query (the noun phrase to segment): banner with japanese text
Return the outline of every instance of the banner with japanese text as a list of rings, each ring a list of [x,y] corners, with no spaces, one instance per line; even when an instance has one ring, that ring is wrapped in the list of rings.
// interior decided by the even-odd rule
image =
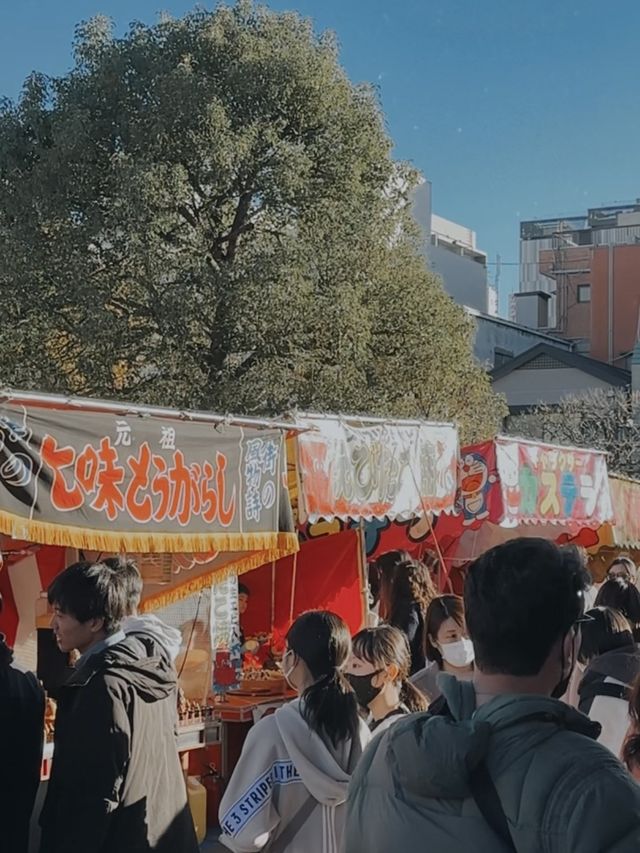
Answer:
[[[301,522],[323,519],[408,519],[428,513],[453,510],[455,497],[458,447],[457,431],[453,426],[424,423],[404,424],[383,423],[374,425],[358,426],[341,418],[296,418],[296,425],[307,428],[296,438],[299,485],[299,512]]]
[[[560,525],[570,528],[589,527],[594,529],[614,519],[605,454],[598,451],[564,447],[500,437],[493,441],[462,450],[459,478],[458,506],[462,514],[464,526],[473,526],[484,520],[511,529],[521,524],[545,524]]]
[[[640,482],[617,476],[611,476],[609,480],[615,520],[615,543],[620,546],[628,548],[640,548]]]
[[[287,491],[283,433],[274,429],[258,430],[179,419],[118,415],[99,412],[4,404],[0,408],[0,530],[16,538],[46,544],[105,551],[154,552],[262,552],[266,560],[298,549]]]

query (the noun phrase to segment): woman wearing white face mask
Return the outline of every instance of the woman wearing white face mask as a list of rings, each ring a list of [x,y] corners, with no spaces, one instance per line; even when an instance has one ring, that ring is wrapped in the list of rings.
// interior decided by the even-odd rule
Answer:
[[[473,675],[474,649],[466,629],[463,600],[459,597],[452,595],[443,595],[434,599],[429,606],[426,618],[426,658],[430,663],[411,678],[411,682],[432,702],[439,697],[441,693],[437,678],[440,672],[452,674],[460,680],[470,680]]]
[[[357,700],[342,671],[352,651],[349,629],[339,616],[325,611],[311,611],[299,617],[288,631],[282,672],[301,698],[278,709],[274,715],[264,718],[251,729],[220,806],[221,843],[236,853],[253,853],[261,850],[270,853],[339,853],[341,847],[348,785],[353,771],[370,737],[367,727],[359,717]]]

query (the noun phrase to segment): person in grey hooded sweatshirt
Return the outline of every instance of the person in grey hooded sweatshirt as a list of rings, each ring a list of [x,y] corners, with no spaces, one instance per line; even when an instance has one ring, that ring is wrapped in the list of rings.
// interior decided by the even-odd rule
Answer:
[[[636,853],[640,848],[640,789],[611,751],[597,742],[601,726],[554,697],[563,696],[575,662],[587,579],[575,548],[560,548],[547,540],[516,539],[484,553],[470,568],[465,585],[465,607],[468,630],[474,644],[476,665],[472,682],[459,681],[447,673],[439,676],[443,696],[435,708],[398,723],[371,744],[351,781],[346,829],[346,853],[463,853]]]
[[[121,573],[125,581],[127,589],[127,610],[121,626],[125,635],[146,635],[152,638],[167,655],[174,665],[180,652],[182,644],[182,635],[180,631],[166,624],[154,614],[148,613],[140,614],[139,609],[143,588],[143,581],[140,573],[136,565],[132,560],[121,556],[107,559],[103,563]]]
[[[346,796],[351,775],[369,739],[368,729],[359,716],[356,698],[342,671],[350,655],[351,643],[348,628],[339,616],[325,611],[311,611],[299,617],[288,631],[283,666],[285,677],[301,698],[282,707],[273,715],[262,719],[251,729],[220,806],[221,843],[236,853],[255,853],[262,850],[272,853],[337,853],[341,852]]]

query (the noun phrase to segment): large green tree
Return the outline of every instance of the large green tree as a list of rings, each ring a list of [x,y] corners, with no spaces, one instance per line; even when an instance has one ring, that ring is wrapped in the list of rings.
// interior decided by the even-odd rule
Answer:
[[[4,101],[0,113],[0,382],[26,388],[124,398],[134,401],[270,414],[292,407],[459,420],[468,439],[493,432],[503,411],[482,369],[473,362],[471,324],[424,265],[407,203],[416,177],[408,167],[394,163],[378,100],[371,87],[352,85],[339,64],[335,41],[295,14],[279,14],[244,2],[148,26],[133,24],[125,38],[115,38],[109,21],[99,18],[77,28],[74,69],[60,79],[31,75],[17,104]]]

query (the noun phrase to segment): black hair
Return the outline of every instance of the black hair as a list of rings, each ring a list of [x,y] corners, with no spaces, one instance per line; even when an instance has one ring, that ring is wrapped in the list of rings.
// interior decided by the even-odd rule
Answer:
[[[640,592],[633,583],[623,578],[611,578],[601,586],[596,597],[595,606],[609,607],[622,613],[630,623],[636,641],[640,640]]]
[[[466,622],[475,651],[476,666],[483,672],[519,676],[537,675],[550,654],[554,645],[565,637],[584,611],[584,592],[588,585],[588,576],[578,553],[573,546],[560,547],[547,540],[535,538],[517,538],[487,551],[471,565],[465,582],[464,599]]]
[[[621,612],[609,607],[599,606],[588,611],[585,615],[586,619],[581,624],[581,643],[579,653],[579,659],[583,664],[600,655],[616,649],[635,645],[631,627],[627,619]]]
[[[425,621],[426,643],[425,650],[427,659],[437,664],[439,668],[443,669],[443,661],[441,653],[431,638],[435,640],[442,625],[447,619],[451,618],[459,625],[461,629],[465,630],[465,623],[464,604],[461,597],[449,594],[436,597],[431,602],[428,608]]]
[[[103,565],[113,569],[121,573],[125,580],[127,589],[127,608],[126,615],[131,615],[136,612],[141,600],[143,588],[143,580],[139,570],[134,561],[123,556],[109,558],[102,561]]]
[[[105,632],[109,635],[116,632],[127,613],[128,597],[129,593],[126,577],[122,571],[104,562],[93,563],[88,561],[83,561],[72,565],[56,577],[48,589],[48,603],[82,623],[95,619],[103,619]]]
[[[248,587],[243,583],[238,583],[238,595],[244,594],[245,595],[250,596],[250,591]]]
[[[328,737],[334,746],[347,740],[355,740],[359,730],[359,717],[357,699],[342,671],[351,653],[351,640],[348,627],[338,615],[327,611],[310,611],[297,618],[286,635],[287,647],[305,663],[315,682],[303,692],[301,704],[301,713],[312,730]]]
[[[370,663],[377,669],[382,669],[391,664],[396,664],[399,670],[398,679],[400,686],[400,700],[412,714],[427,710],[428,704],[426,698],[409,680],[411,665],[411,654],[406,635],[396,628],[388,624],[361,630],[353,639],[353,652],[357,657]]]

